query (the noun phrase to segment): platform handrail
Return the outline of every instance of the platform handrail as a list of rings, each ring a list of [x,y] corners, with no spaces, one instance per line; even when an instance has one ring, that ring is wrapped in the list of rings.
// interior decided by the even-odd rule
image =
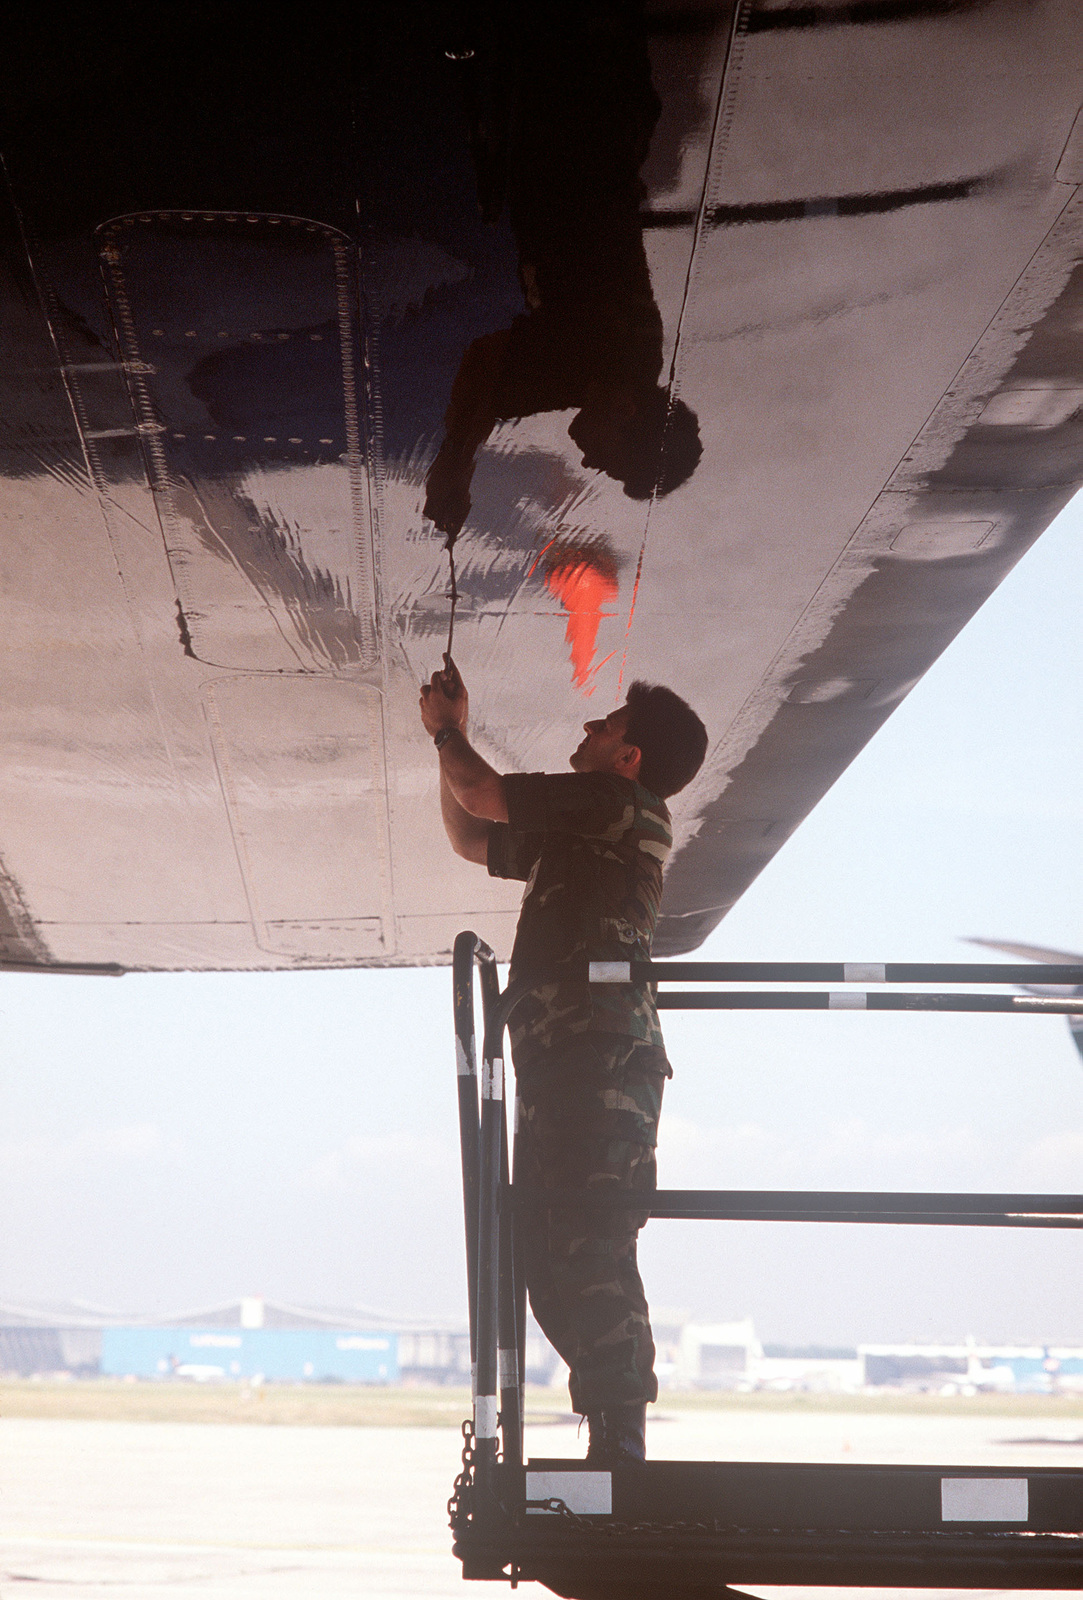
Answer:
[[[862,1010],[880,1012],[923,1012],[1025,1015],[1083,1015],[1083,996],[1068,999],[1033,995],[970,994],[945,991],[933,993],[844,989],[828,991],[788,991],[768,990],[697,990],[661,992],[655,997],[658,1010]]]
[[[501,1437],[504,1459],[521,1461],[525,1297],[520,1293],[522,1274],[515,1271],[511,1210],[503,1217],[502,1198],[512,1190],[504,1093],[503,1035],[513,1009],[537,987],[534,981],[512,985],[500,993],[494,954],[475,934],[466,931],[457,937],[453,951],[457,1072],[459,1080],[460,1127],[463,1132],[463,1180],[471,1325],[475,1481],[479,1514],[495,1504],[495,1476]],[[481,974],[483,1029],[479,1112],[477,1092],[472,976],[475,963]]]
[[[588,982],[652,984],[671,982],[831,982],[854,983],[938,983],[1083,986],[1083,964],[932,963],[818,962],[593,961],[586,964]]]
[[[487,988],[493,997],[499,994],[499,981],[494,953],[471,931],[457,935],[453,949],[453,1007],[467,1270],[469,1331],[472,1387],[476,1372],[477,1346],[477,1251],[480,1166],[479,1138],[480,1134],[474,1014],[473,979],[475,964],[480,971],[484,997]]]
[[[1083,1228],[1083,1195],[978,1194],[917,1192],[708,1190],[658,1189],[651,1191],[609,1188],[555,1190],[512,1185],[512,1202],[516,1207],[537,1206],[581,1211],[626,1209],[657,1218],[689,1220],[798,1221],[1006,1227]]]

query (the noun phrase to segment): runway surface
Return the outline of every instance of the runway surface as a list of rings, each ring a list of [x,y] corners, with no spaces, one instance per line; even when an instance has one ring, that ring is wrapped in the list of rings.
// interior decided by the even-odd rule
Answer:
[[[451,1553],[446,1508],[462,1442],[454,1428],[297,1427],[55,1421],[14,1418],[0,1421],[0,1598],[32,1593],[36,1600],[101,1600],[114,1594],[187,1600],[329,1600],[348,1595],[373,1600],[458,1600],[466,1593]],[[648,1442],[653,1457],[902,1462],[1083,1466],[1083,1443],[1056,1442],[1083,1433],[1078,1424],[1030,1417],[759,1413],[719,1410],[667,1414],[663,1403]],[[528,1428],[528,1453],[538,1456],[583,1454],[586,1440],[569,1425]],[[832,1599],[853,1591],[756,1588],[752,1593],[781,1600]],[[871,1600],[920,1593],[930,1600],[941,1591],[861,1591]],[[529,1583],[521,1588],[540,1598],[547,1592]]]

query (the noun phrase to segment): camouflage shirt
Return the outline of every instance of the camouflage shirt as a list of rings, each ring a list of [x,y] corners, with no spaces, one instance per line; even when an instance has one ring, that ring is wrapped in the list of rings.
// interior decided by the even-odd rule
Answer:
[[[513,1013],[510,1029],[516,1064],[520,1067],[560,1042],[560,1037],[592,1030],[663,1045],[653,993],[630,985],[589,986],[580,974],[589,960],[649,960],[662,890],[662,868],[673,842],[667,805],[636,782],[607,773],[509,775],[505,777],[509,822],[490,824],[487,867],[492,876],[527,882],[511,960],[512,981],[574,964],[577,976],[548,981]]]

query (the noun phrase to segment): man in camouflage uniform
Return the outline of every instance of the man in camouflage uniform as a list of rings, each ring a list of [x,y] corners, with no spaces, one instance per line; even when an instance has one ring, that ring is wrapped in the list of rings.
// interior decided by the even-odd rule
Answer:
[[[652,993],[626,985],[591,986],[585,981],[588,961],[649,960],[672,832],[665,800],[691,780],[703,760],[708,736],[696,714],[669,689],[633,683],[626,704],[584,727],[586,736],[570,757],[571,774],[498,775],[473,749],[466,736],[468,698],[452,664],[421,690],[422,720],[440,752],[442,816],[456,853],[489,868],[490,875],[526,881],[511,964],[512,981],[538,975],[540,982],[512,1015],[511,1038],[521,1112],[518,1181],[533,1189],[654,1189],[657,1130],[664,1082],[671,1075]],[[522,1216],[528,1292],[536,1320],[570,1368],[571,1404],[589,1419],[591,1462],[644,1458],[645,1405],[658,1396],[648,1309],[636,1260],[636,1239],[647,1213],[537,1206]]]

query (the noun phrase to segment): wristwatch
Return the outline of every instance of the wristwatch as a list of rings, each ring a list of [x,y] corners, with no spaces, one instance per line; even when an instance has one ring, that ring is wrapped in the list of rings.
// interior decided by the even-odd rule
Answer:
[[[444,745],[457,730],[455,727],[445,727],[438,731],[433,741],[438,752],[442,749]]]

